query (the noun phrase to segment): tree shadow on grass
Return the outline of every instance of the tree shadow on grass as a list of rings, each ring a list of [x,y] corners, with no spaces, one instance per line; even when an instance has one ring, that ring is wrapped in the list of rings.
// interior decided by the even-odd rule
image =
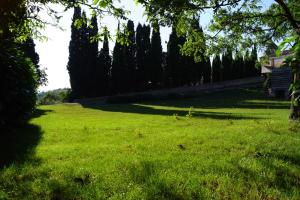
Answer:
[[[141,188],[143,188],[144,191],[146,195],[146,199],[178,199],[176,200],[184,199],[188,199],[176,189],[179,189],[175,187],[174,187],[168,183],[159,176],[159,172],[158,165],[152,161],[141,160],[140,162],[126,166],[125,165],[125,169],[129,171],[129,173],[131,180],[137,184],[139,184]],[[190,194],[186,194],[187,196],[191,196]]]
[[[265,97],[264,93],[254,90],[239,90],[235,91],[225,91],[217,93],[209,94],[195,98],[181,99],[175,99],[151,101],[142,102],[141,104],[126,103],[122,104],[105,104],[102,102],[92,101],[86,102],[82,102],[81,105],[86,108],[98,109],[103,111],[127,113],[147,114],[154,115],[166,115],[170,116],[175,114],[179,116],[186,116],[189,112],[189,108],[192,107],[196,109],[207,109],[230,108],[260,109],[289,109],[289,102],[281,100],[273,100]],[[262,116],[255,116],[252,112],[250,116],[248,113],[215,112],[211,111],[201,111],[192,109],[193,117],[217,119],[222,120],[226,120],[230,119],[234,120],[245,119],[265,119],[265,114]],[[165,108],[156,107],[154,106],[162,106]]]
[[[43,133],[40,127],[36,125],[27,123],[18,127],[5,127],[1,129],[0,140],[0,169],[1,169],[13,163],[21,163],[25,161],[33,158],[36,146],[37,146],[41,138]],[[41,110],[37,109],[31,117],[36,118],[42,115],[44,115],[51,110]]]
[[[270,187],[278,189],[285,193],[289,194],[293,194],[295,188],[300,188],[300,176],[297,170],[293,170],[292,166],[299,168],[300,164],[299,154],[295,153],[296,154],[289,154],[278,152],[264,153],[256,152],[255,159],[263,166],[264,173],[269,172],[274,173],[274,176],[268,176],[264,178],[264,184]],[[254,170],[247,167],[243,167],[236,163],[238,169],[236,172],[241,176],[246,179],[253,180],[258,183],[261,182],[261,172],[254,171]],[[280,162],[288,163],[288,165],[284,165],[278,164]]]
[[[147,105],[166,106],[184,108],[192,106],[195,108],[213,109],[222,108],[234,108],[257,109],[289,109],[290,105],[288,101],[282,99],[278,99],[267,97],[264,92],[257,90],[253,90],[233,90],[218,92],[210,94],[203,95],[196,98],[173,100],[172,99],[152,102],[148,102],[142,103]]]
[[[183,117],[188,115],[190,111],[189,108],[183,109],[164,109],[156,108],[149,106],[142,105],[136,104],[116,104],[112,105],[106,104],[98,104],[100,105],[94,104],[89,104],[81,104],[83,107],[88,108],[96,109],[98,110],[111,112],[130,113],[142,114],[157,115],[173,116],[174,115],[178,116]],[[231,120],[254,119],[265,119],[265,118],[258,116],[248,115],[245,113],[237,113],[223,112],[201,111],[194,111],[192,108],[191,113],[192,111],[192,116],[198,118],[206,118],[222,120]]]

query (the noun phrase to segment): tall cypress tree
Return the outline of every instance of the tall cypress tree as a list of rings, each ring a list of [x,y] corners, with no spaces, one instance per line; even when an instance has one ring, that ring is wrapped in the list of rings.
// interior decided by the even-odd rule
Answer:
[[[252,71],[251,69],[251,75],[254,76],[259,76],[260,74],[260,70],[256,67],[256,63],[258,58],[257,53],[257,49],[256,45],[255,45],[251,52],[251,61],[250,63]]]
[[[80,93],[82,98],[85,98],[92,97],[94,92],[93,91],[92,85],[93,81],[93,77],[91,77],[93,70],[92,66],[90,62],[91,54],[90,30],[90,29],[87,25],[87,19],[85,11],[83,11],[82,16],[83,23],[80,29],[80,45],[81,43],[80,53],[81,53],[79,65],[81,74],[80,79]]]
[[[123,57],[124,47],[120,42],[119,40],[121,36],[121,34],[119,26],[118,25],[117,36],[115,46],[113,52],[112,69],[111,73],[112,81],[112,88],[113,86],[112,92],[116,94],[125,92],[126,87],[124,87],[124,74],[126,74],[126,70],[124,73],[124,68]]]
[[[241,53],[241,52],[236,51],[234,60],[233,69],[233,79],[238,79],[243,77],[244,62],[243,57]]]
[[[212,70],[211,63],[209,57],[204,56],[202,64],[203,70],[203,82],[206,83],[210,83],[212,81],[211,78]]]
[[[184,80],[182,76],[185,65],[184,67],[185,58],[181,55],[180,50],[180,45],[184,44],[185,40],[186,39],[182,37],[178,37],[175,29],[173,26],[170,36],[168,44],[167,59],[167,64],[165,72],[166,73],[165,80],[167,86],[172,87],[177,87],[182,85]]]
[[[247,50],[244,57],[244,66],[245,70],[244,77],[250,77],[252,76],[251,71],[252,71],[251,66],[251,56],[248,50]]]
[[[135,62],[136,46],[136,42],[134,26],[134,22],[130,20],[127,23],[127,29],[126,27],[127,34],[128,44],[124,46],[124,56],[123,54],[124,60],[124,69],[126,73],[122,75],[124,76],[124,83],[122,84],[126,85],[126,92],[132,92],[136,90],[135,79],[136,67]]]
[[[136,36],[136,67],[137,71],[136,75],[136,79],[139,91],[146,90],[149,82],[149,78],[148,74],[150,63],[150,34],[151,30],[150,26],[144,25],[143,27],[140,23],[137,27]]]
[[[175,73],[175,77],[176,85],[179,86],[183,86],[190,85],[192,81],[193,77],[193,69],[195,68],[195,64],[194,59],[192,56],[184,55],[182,55],[180,48],[183,46],[187,39],[187,36],[185,35],[180,35],[182,36],[178,37],[179,55],[179,62],[176,66]]]
[[[98,66],[98,58],[97,60],[98,54],[98,42],[96,38],[98,34],[98,27],[97,20],[96,16],[92,16],[91,21],[91,23],[87,29],[88,33],[88,43],[86,51],[87,53],[87,58],[86,62],[87,72],[86,77],[87,89],[86,93],[88,97],[95,97],[99,95],[98,90],[99,87],[101,87],[98,83],[99,81],[96,73],[94,72],[97,70]]]
[[[186,63],[185,63],[187,75],[186,79],[186,84],[190,84],[195,85],[195,84],[200,82],[203,75],[203,55],[200,57],[202,57],[200,62],[195,62],[194,57],[192,56],[186,56]],[[187,40],[194,41],[198,39],[196,38],[200,35],[203,36],[203,31],[199,23],[200,19],[195,17],[194,17],[192,21],[191,22],[191,27],[194,29],[189,30],[187,36]]]
[[[136,78],[137,90],[141,91],[142,90],[145,88],[146,83],[146,79],[145,66],[144,67],[145,61],[144,63],[145,56],[145,52],[143,46],[143,26],[140,24],[138,24],[136,31],[136,70]]]
[[[154,23],[154,27],[152,33],[150,51],[150,58],[148,78],[152,85],[151,88],[158,88],[161,86],[162,74],[162,47],[161,43],[160,30],[159,25],[155,24]]]
[[[211,74],[212,72],[211,65],[209,57],[202,55],[201,61],[198,63],[197,64],[197,82],[199,82],[203,81],[203,83],[210,83],[211,81]],[[194,19],[193,26],[197,28],[196,30],[199,30],[199,32],[204,38],[204,33],[202,28],[199,23],[199,20],[201,19]],[[202,50],[205,51],[205,49]]]
[[[177,42],[177,37],[175,28],[173,26],[172,30],[171,35],[170,33],[169,40],[167,46],[167,51],[166,64],[167,62],[165,69],[165,79],[164,81],[166,86],[169,87],[173,87],[174,85],[174,69],[179,57],[177,47],[178,49]]]
[[[184,64],[185,68],[184,72],[186,72],[182,75],[184,75],[184,84],[187,85],[194,85],[200,80],[199,76],[200,76],[199,72],[201,67],[200,64],[201,63],[196,63],[193,57],[194,56],[184,56],[185,60]]]
[[[232,67],[233,63],[233,60],[232,53],[231,49],[226,49],[223,53],[222,59],[223,73],[223,79],[226,80],[231,80],[232,78],[233,68],[232,70],[233,66]]]
[[[150,84],[151,62],[150,52],[151,42],[150,40],[151,28],[149,25],[145,25],[144,23],[142,30],[142,48],[144,52],[144,58],[143,60],[145,69],[144,73],[145,73],[144,77],[146,78],[145,83],[146,84],[144,89],[146,90],[150,88],[151,87]]]
[[[75,7],[73,16],[72,20],[71,31],[71,40],[69,46],[69,60],[67,65],[68,73],[69,71],[71,90],[72,88],[72,95],[71,93],[72,98],[79,98],[81,94],[80,93],[80,65],[81,51],[80,53],[81,46],[80,42],[81,36],[80,31],[76,26],[76,21],[81,19],[81,8],[79,7]]]
[[[34,64],[36,73],[38,77],[38,84],[41,85],[45,84],[47,81],[46,73],[40,68],[39,61],[39,56],[37,52],[35,50],[35,45],[34,41],[30,36],[24,43],[20,45],[22,50],[23,52],[24,50],[24,56],[31,59],[32,63]]]
[[[102,79],[100,87],[101,91],[99,91],[99,96],[107,95],[111,94],[111,86],[110,82],[111,68],[111,57],[109,53],[109,46],[108,35],[109,33],[107,27],[105,27],[104,30],[104,35],[103,46],[99,54],[98,59],[98,68],[100,68],[101,72],[101,77]]]
[[[180,48],[183,46],[186,41],[186,35],[182,36],[177,37],[177,42],[178,49],[179,61],[175,67],[176,67],[175,72],[175,81],[177,86],[181,86],[186,85],[189,83],[189,78],[190,68],[188,67],[191,60],[188,56],[182,55],[181,50]]]
[[[221,64],[220,55],[215,55],[213,60],[212,67],[212,76],[214,84],[216,82],[220,82],[221,80]]]

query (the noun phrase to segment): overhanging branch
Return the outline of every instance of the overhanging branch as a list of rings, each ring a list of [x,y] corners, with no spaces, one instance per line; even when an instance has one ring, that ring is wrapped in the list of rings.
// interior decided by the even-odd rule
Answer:
[[[297,33],[299,36],[300,34],[300,25],[296,19],[294,17],[287,5],[283,0],[275,0],[281,7],[284,11],[285,12],[285,16],[288,20],[294,29]]]

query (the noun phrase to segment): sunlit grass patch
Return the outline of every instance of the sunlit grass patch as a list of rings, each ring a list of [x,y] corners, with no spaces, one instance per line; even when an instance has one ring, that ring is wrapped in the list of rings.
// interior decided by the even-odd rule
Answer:
[[[11,152],[1,164],[0,181],[0,199],[193,199],[300,199],[300,135],[298,124],[291,124],[288,119],[289,109],[289,102],[270,99],[266,99],[262,93],[252,90],[244,90],[212,94],[192,99],[168,100],[135,104],[93,105],[66,104],[40,107],[40,113],[30,123],[34,132],[27,139],[37,138],[32,145],[15,137],[6,139],[6,146]],[[11,148],[9,142],[22,145],[17,149]],[[23,155],[25,149],[30,150]],[[40,137],[33,137],[36,133]]]

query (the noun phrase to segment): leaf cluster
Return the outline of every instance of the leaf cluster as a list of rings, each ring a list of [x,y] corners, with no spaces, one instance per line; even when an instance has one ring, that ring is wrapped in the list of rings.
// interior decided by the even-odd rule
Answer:
[[[245,52],[256,44],[260,47],[266,46],[270,40],[279,41],[286,37],[291,36],[295,31],[292,20],[299,24],[299,19],[300,7],[296,0],[290,0],[283,3],[287,9],[276,1],[270,4],[267,8],[262,1],[258,0],[174,0],[137,0],[146,7],[147,16],[150,21],[154,20],[158,21],[163,25],[175,25],[179,35],[190,30],[191,26],[191,19],[202,14],[209,12],[213,15],[211,21],[204,31],[204,34],[198,36],[186,41],[183,51],[188,52],[188,54],[192,54],[188,49],[195,49],[194,58],[199,60],[199,53],[196,52],[205,50],[208,55],[213,53],[217,54],[222,52],[225,48],[236,49]],[[288,14],[292,15],[290,20]]]

